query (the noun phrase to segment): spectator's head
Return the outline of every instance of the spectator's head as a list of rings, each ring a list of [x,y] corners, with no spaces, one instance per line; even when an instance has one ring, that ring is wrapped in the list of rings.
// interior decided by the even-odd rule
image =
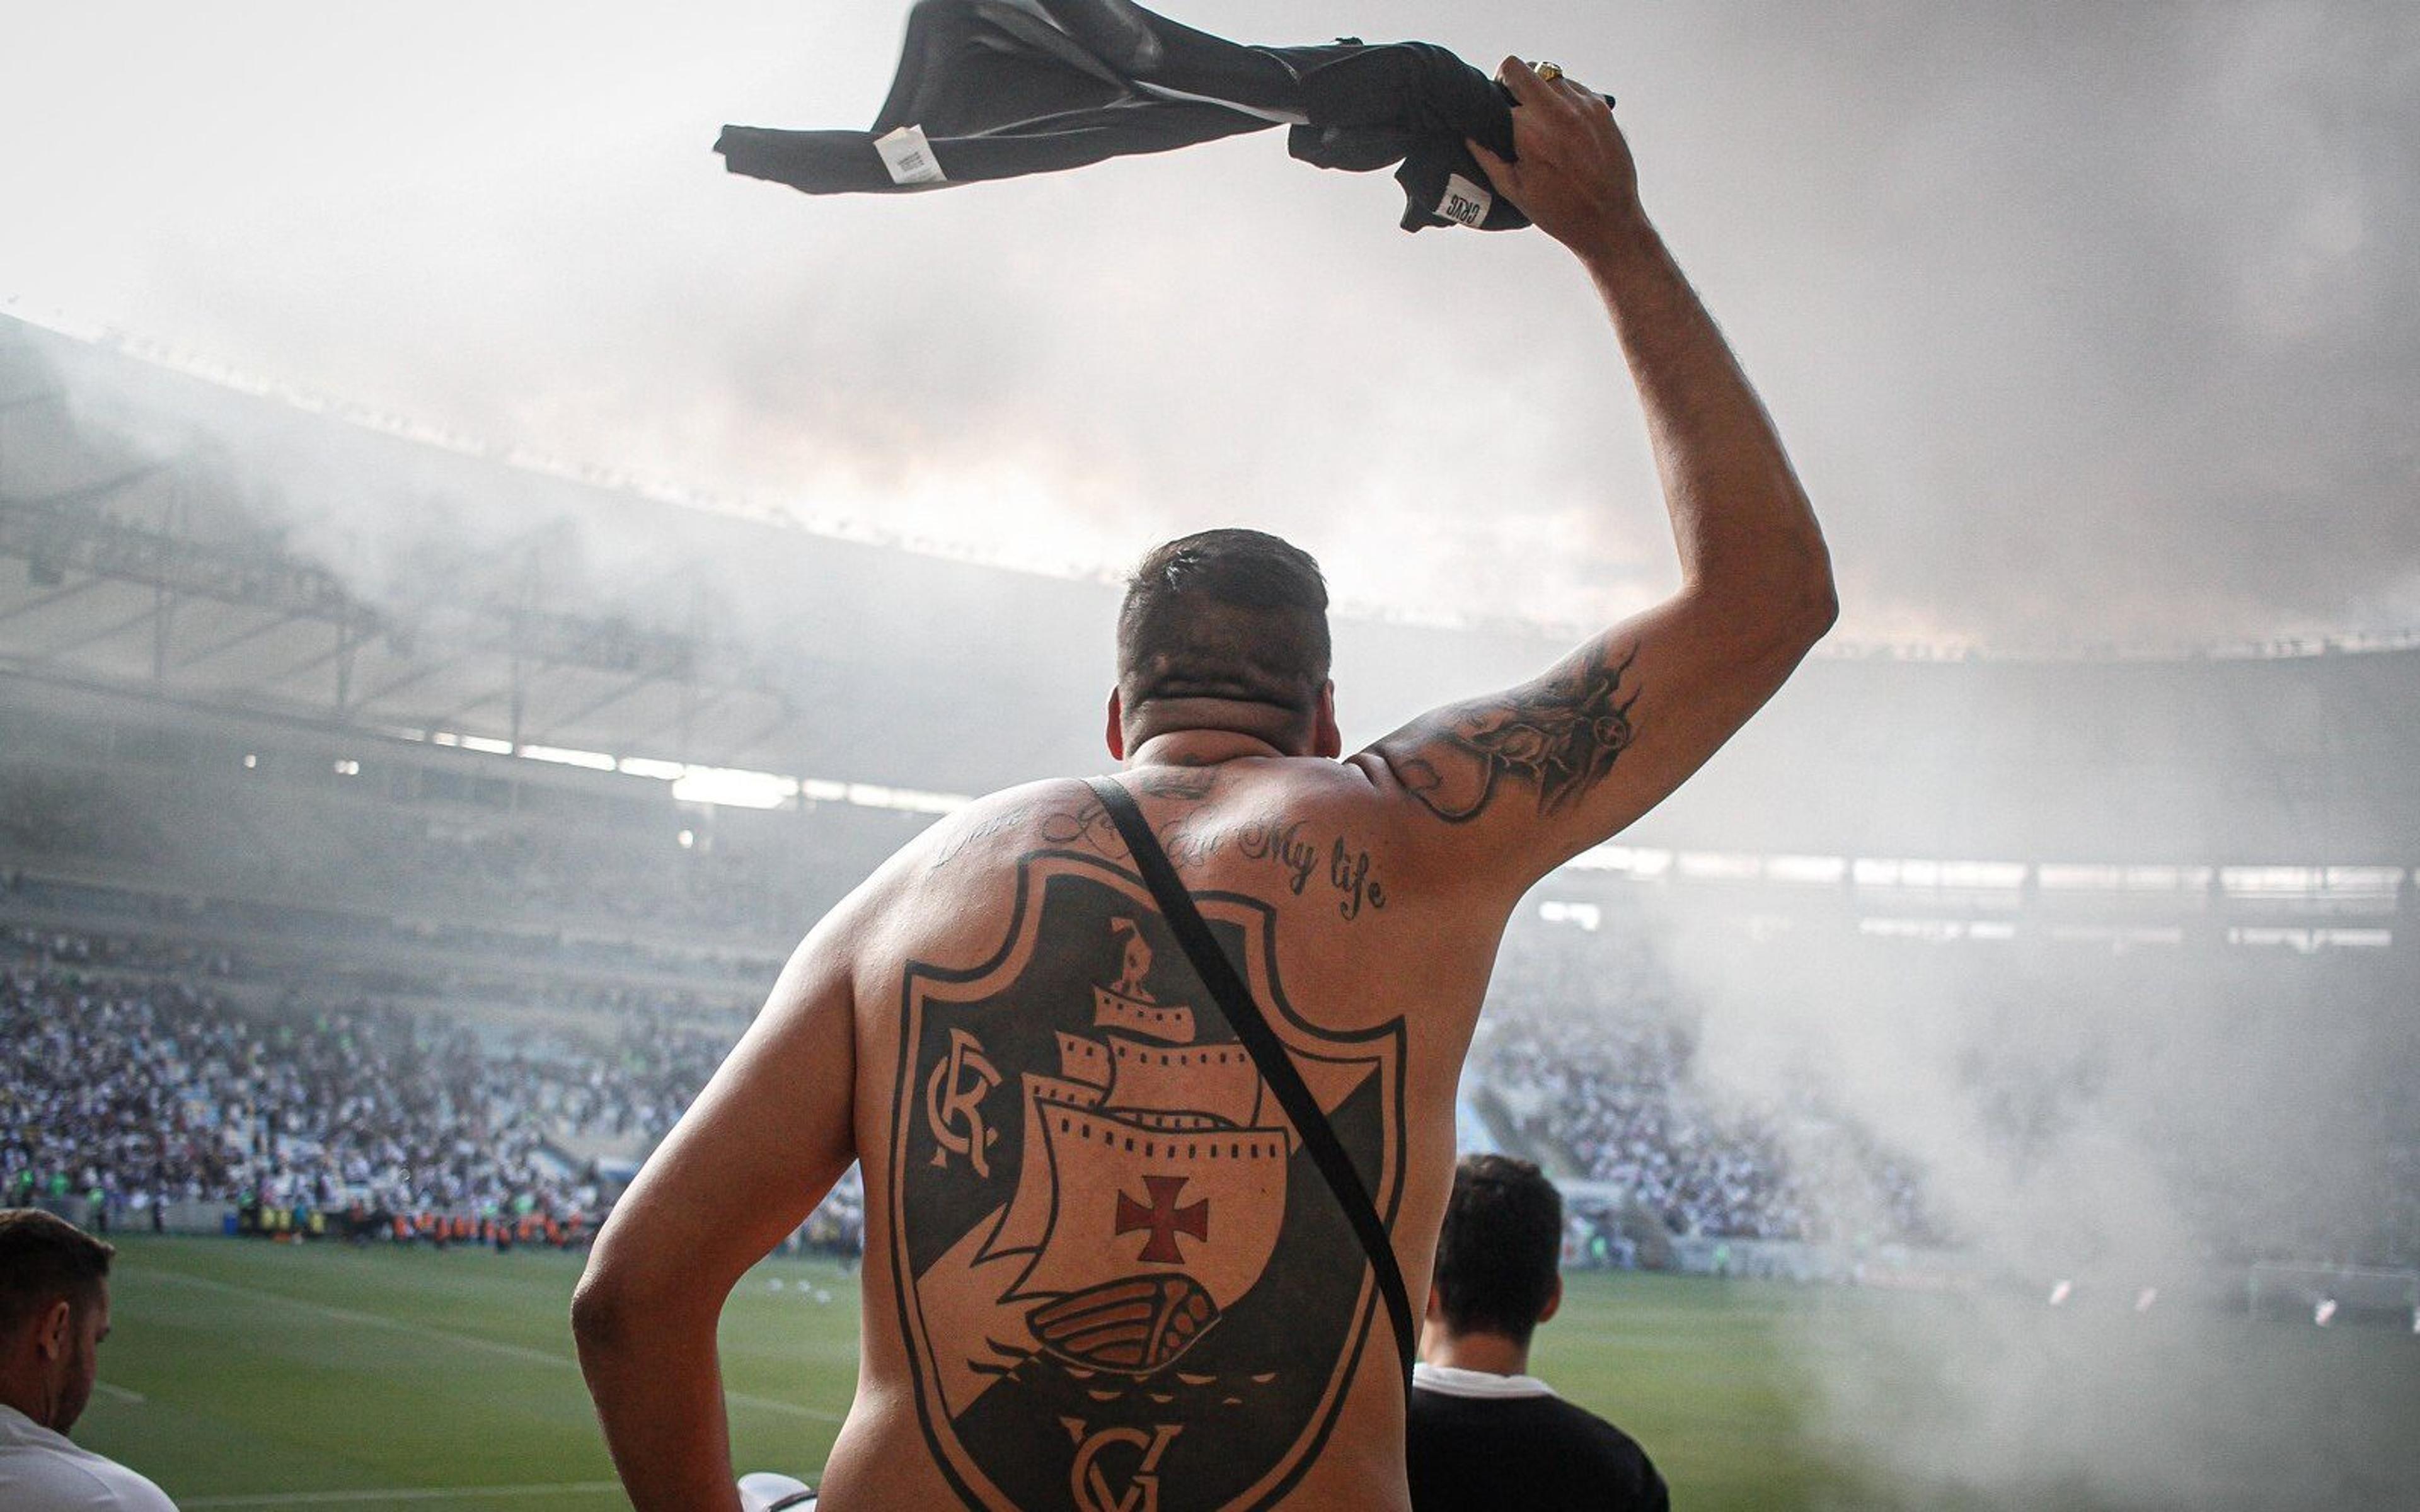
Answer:
[[[109,1331],[108,1272],[115,1248],[46,1211],[30,1209],[0,1210],[0,1399],[46,1427],[65,1434],[84,1411],[97,1379],[97,1349]]]
[[[1562,1205],[1559,1192],[1533,1163],[1498,1155],[1472,1155],[1459,1163],[1441,1229],[1433,1279],[1429,1319],[1451,1336],[1493,1335],[1525,1350],[1535,1326],[1552,1316],[1561,1300],[1559,1262],[1562,1232]]]
[[[1128,580],[1117,625],[1118,686],[1109,704],[1109,743],[1116,757],[1157,734],[1193,727],[1232,730],[1264,739],[1292,754],[1336,755],[1341,749],[1328,675],[1330,646],[1325,581],[1313,558],[1279,537],[1255,531],[1223,528],[1177,539],[1149,552]]]

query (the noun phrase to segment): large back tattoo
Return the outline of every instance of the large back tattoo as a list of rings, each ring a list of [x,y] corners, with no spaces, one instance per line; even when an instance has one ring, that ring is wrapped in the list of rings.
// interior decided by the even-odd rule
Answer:
[[[1372,1334],[1379,1301],[1357,1238],[1244,1048],[1233,1037],[1137,876],[1124,865],[1075,851],[1041,850],[1022,858],[1006,937],[990,962],[963,972],[911,961],[904,977],[900,1070],[892,1112],[891,1264],[927,1443],[970,1506],[1112,1512],[1201,1512],[1267,1505],[1293,1485],[1328,1433]],[[1390,1224],[1401,1203],[1404,1140],[1402,1020],[1343,1035],[1316,1028],[1295,1013],[1277,977],[1274,909],[1238,893],[1197,896]]]

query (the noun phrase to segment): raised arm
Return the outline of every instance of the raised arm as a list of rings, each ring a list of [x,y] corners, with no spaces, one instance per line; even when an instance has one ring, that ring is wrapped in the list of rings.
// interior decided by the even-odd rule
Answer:
[[[579,1356],[617,1470],[638,1512],[737,1512],[715,1338],[721,1307],[738,1278],[808,1215],[853,1159],[854,994],[830,919],[797,950],[754,1024],[639,1175],[599,1233],[572,1305]]]
[[[1572,856],[1614,835],[1675,789],[1766,702],[1835,620],[1836,603],[1823,536],[1772,424],[1736,360],[1640,207],[1631,153],[1604,100],[1567,80],[1544,81],[1518,59],[1506,60],[1504,77],[1515,95],[1516,164],[1472,147],[1497,189],[1581,259],[1604,300],[1637,390],[1679,551],[1683,584],[1673,597],[1592,639],[1536,679],[1504,692],[1441,708],[1388,735],[1358,759],[1440,825],[1436,851],[1457,874],[1518,889]]]

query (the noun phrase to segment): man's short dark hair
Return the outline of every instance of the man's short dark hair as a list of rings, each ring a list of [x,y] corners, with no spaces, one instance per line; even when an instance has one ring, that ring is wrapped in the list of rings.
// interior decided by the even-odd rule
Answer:
[[[1555,1292],[1563,1227],[1560,1194],[1533,1163],[1493,1154],[1466,1157],[1457,1166],[1436,1252],[1434,1277],[1446,1324],[1458,1335],[1476,1333],[1502,1335],[1525,1346]]]
[[[1328,676],[1330,651],[1326,589],[1317,563],[1307,553],[1271,533],[1221,528],[1171,541],[1147,554],[1128,580],[1118,622],[1118,674],[1123,704],[1130,712],[1156,699],[1215,698],[1269,704],[1309,717]]]
[[[35,1209],[0,1210],[0,1335],[13,1335],[58,1301],[68,1300],[78,1312],[99,1302],[115,1251],[113,1245],[92,1237],[53,1213]]]

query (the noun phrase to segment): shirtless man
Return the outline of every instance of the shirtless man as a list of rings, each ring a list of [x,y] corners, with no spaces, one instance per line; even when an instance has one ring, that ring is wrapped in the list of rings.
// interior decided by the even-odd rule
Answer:
[[[824,1473],[824,1505],[845,1508],[1406,1507],[1404,1393],[1390,1324],[1354,1232],[1181,952],[1093,791],[1062,779],[993,794],[908,844],[816,927],[788,963],[764,1011],[604,1227],[572,1309],[582,1359],[623,1482],[644,1512],[736,1507],[714,1343],[729,1288],[859,1160],[867,1192],[861,1351],[857,1397]],[[1322,583],[1308,556],[1256,532],[1213,532],[1154,551],[1128,588],[1106,734],[1129,791],[1316,1096],[1384,1216],[1411,1296],[1423,1297],[1454,1164],[1453,1095],[1504,924],[1524,892],[1554,867],[1617,833],[1677,787],[1770,697],[1835,617],[1822,533],[1760,402],[1639,207],[1628,147],[1599,97],[1511,59],[1518,164],[1480,156],[1496,187],[1578,256],[1602,294],[1641,398],[1683,570],[1672,598],[1601,634],[1528,685],[1443,708],[1340,761]]]

